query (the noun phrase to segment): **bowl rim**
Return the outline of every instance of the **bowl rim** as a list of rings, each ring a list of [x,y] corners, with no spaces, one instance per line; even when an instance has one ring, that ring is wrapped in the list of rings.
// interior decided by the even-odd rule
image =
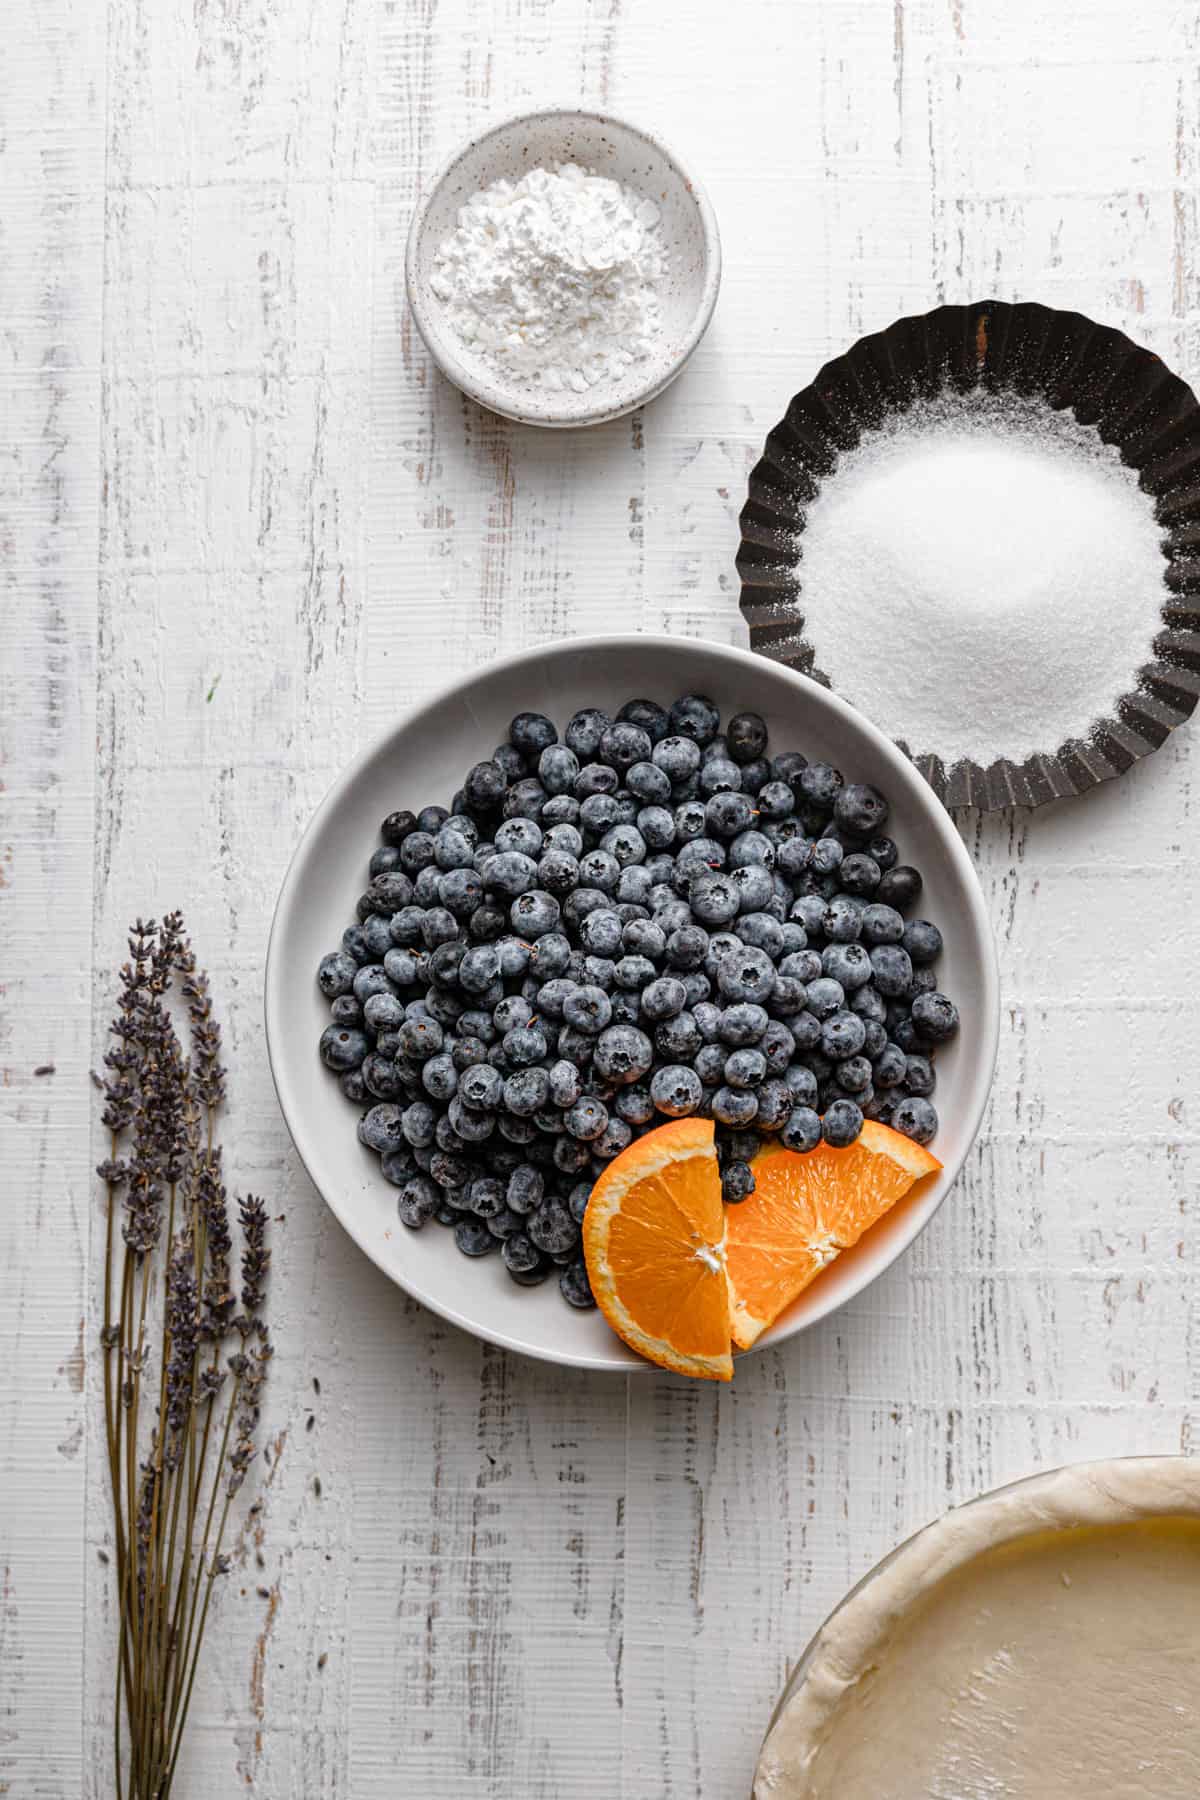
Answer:
[[[858,1578],[817,1625],[789,1670],[762,1737],[758,1755],[759,1761],[779,1720],[812,1671],[830,1628],[884,1577],[902,1563],[912,1559],[952,1521],[974,1514],[1000,1518],[1003,1503],[1033,1494],[1045,1502],[1038,1529],[1058,1530],[1097,1520],[1070,1516],[1080,1484],[1092,1484],[1097,1488],[1096,1510],[1106,1511],[1110,1523],[1173,1515],[1178,1497],[1172,1494],[1169,1506],[1149,1509],[1104,1486],[1115,1477],[1118,1487],[1127,1477],[1135,1481],[1139,1472],[1162,1472],[1171,1468],[1200,1469],[1200,1460],[1182,1453],[1146,1451],[1083,1459],[1032,1471],[956,1502],[905,1536]],[[1017,1521],[1017,1529],[997,1542],[1016,1542],[1024,1535],[1035,1535],[1035,1528]],[[968,1563],[976,1551],[938,1571],[937,1580]],[[1183,1516],[1200,1516],[1200,1489],[1193,1504]]]
[[[445,377],[481,407],[515,422],[552,429],[575,429],[610,422],[643,406],[663,392],[682,371],[707,330],[715,307],[722,275],[721,242],[716,216],[703,186],[674,148],[653,130],[614,112],[564,103],[531,109],[522,109],[501,115],[461,142],[436,168],[414,209],[406,241],[405,282],[408,305],[427,350]],[[438,325],[434,309],[418,276],[419,252],[429,213],[438,194],[459,165],[482,145],[523,125],[559,119],[581,120],[616,127],[644,141],[676,171],[694,201],[699,219],[704,252],[703,281],[691,323],[668,370],[616,405],[598,404],[568,413],[545,413],[520,406],[517,392],[478,375],[468,361],[458,356]]]
[[[316,1176],[308,1149],[312,1129],[288,1075],[282,1000],[287,977],[282,948],[292,919],[303,904],[306,870],[323,825],[361,774],[390,743],[471,683],[545,657],[616,650],[625,653],[649,647],[668,652],[694,647],[742,668],[749,677],[764,675],[764,659],[750,650],[699,637],[676,638],[663,633],[612,633],[543,640],[453,676],[372,736],[334,778],[309,819],[289,859],[273,911],[265,960],[263,1000],[267,1057],[280,1111],[309,1180],[348,1236],[402,1291],[448,1322],[485,1342],[558,1366],[608,1373],[662,1373],[653,1362],[550,1352],[483,1325],[460,1310],[437,1301],[403,1279],[357,1226],[352,1208],[326,1191]],[[978,1134],[991,1089],[999,1044],[1000,990],[995,940],[977,870],[950,816],[898,747],[850,703],[791,668],[771,664],[773,674],[810,702],[829,709],[871,742],[905,792],[912,795],[951,858],[968,911],[973,936],[981,947],[978,1051],[962,1117],[963,1133],[959,1154],[944,1165],[942,1187],[935,1206],[912,1210],[887,1259],[864,1273],[847,1294],[833,1295],[775,1336],[768,1334],[742,1356],[788,1341],[854,1300],[899,1260],[933,1220],[958,1178]]]

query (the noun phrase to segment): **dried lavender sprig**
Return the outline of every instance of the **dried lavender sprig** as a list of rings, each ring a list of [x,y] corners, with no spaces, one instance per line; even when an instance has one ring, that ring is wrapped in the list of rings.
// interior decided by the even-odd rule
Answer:
[[[235,1320],[229,1211],[219,1148],[212,1143],[212,1116],[226,1089],[208,980],[198,968],[179,913],[169,913],[160,924],[138,920],[131,931],[104,1068],[105,1119],[114,1137],[110,1154],[100,1165],[111,1221],[103,1327],[107,1384],[115,1348],[122,1383],[106,1413],[114,1423],[109,1448],[122,1576],[118,1708],[131,1727],[127,1756],[123,1756],[118,1728],[114,1743],[118,1800],[167,1800],[195,1675],[212,1581],[230,1562],[220,1545],[230,1504],[249,1467],[271,1347],[261,1312],[269,1255],[265,1241],[266,1207],[252,1197],[240,1209],[245,1235],[241,1274],[242,1315]],[[182,1229],[167,1231],[161,1391],[148,1454],[137,1455],[138,1398],[150,1352],[144,1337],[151,1260],[161,1244],[168,1198],[174,1218],[179,1189]],[[228,1378],[216,1359],[221,1339],[233,1327],[241,1337],[240,1370],[227,1407],[201,1543],[192,1542],[215,1400]],[[119,1325],[110,1317],[111,1222],[123,1189],[126,1252]],[[168,1006],[175,973],[189,1017],[190,1058],[185,1056]],[[217,1539],[210,1556],[207,1545],[218,1495],[224,1496]],[[198,1368],[201,1345],[213,1344],[212,1365]],[[203,1576],[206,1585],[200,1618],[194,1603]],[[133,1127],[129,1148],[118,1150],[118,1136]],[[183,1560],[175,1566],[177,1534]]]
[[[187,1003],[191,1030],[192,1059],[196,1089],[202,1104],[212,1110],[224,1099],[226,1070],[221,1063],[221,1031],[214,1014],[207,974],[198,968],[190,940],[185,938],[176,959],[176,967],[182,978],[181,991]]]
[[[244,1317],[238,1323],[245,1336],[261,1308],[263,1301],[263,1290],[270,1262],[270,1253],[265,1244],[267,1214],[263,1200],[249,1193],[239,1204],[240,1220],[245,1243],[241,1261],[242,1281],[241,1304]]]

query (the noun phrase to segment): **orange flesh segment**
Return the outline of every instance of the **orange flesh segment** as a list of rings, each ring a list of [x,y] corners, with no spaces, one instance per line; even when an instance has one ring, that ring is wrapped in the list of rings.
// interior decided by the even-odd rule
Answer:
[[[613,1160],[593,1189],[584,1224],[584,1250],[593,1291],[608,1324],[632,1347],[664,1367],[710,1379],[731,1380],[729,1296],[724,1269],[725,1218],[710,1123],[688,1119],[668,1124],[636,1141]]]
[[[747,1349],[840,1252],[854,1245],[920,1178],[942,1167],[928,1150],[887,1127],[867,1121],[857,1142],[844,1150],[823,1145],[805,1155],[772,1148],[753,1160],[756,1189],[745,1201],[727,1210],[726,1263],[730,1292],[731,1334],[736,1345]]]

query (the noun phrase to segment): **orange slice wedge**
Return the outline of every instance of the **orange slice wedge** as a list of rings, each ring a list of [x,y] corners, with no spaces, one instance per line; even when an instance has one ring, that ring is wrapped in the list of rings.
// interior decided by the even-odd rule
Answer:
[[[667,1124],[636,1140],[615,1158],[594,1186],[583,1223],[584,1252],[592,1291],[607,1322],[627,1344],[660,1366],[704,1379],[731,1380],[729,1291],[725,1271],[725,1221],[711,1122],[685,1119]]]
[[[774,1147],[763,1150],[752,1163],[756,1186],[747,1200],[726,1210],[726,1265],[730,1295],[731,1334],[737,1346],[748,1349],[777,1317],[842,1251],[854,1245],[917,1181],[941,1168],[940,1162],[926,1149],[884,1125],[867,1121],[857,1142],[845,1149],[835,1149],[823,1144],[803,1155]]]

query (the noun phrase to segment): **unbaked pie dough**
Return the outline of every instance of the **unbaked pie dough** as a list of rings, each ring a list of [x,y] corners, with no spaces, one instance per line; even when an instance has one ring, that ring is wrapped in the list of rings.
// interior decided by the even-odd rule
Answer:
[[[822,1630],[789,1690],[765,1742],[756,1775],[754,1800],[1197,1800],[1200,1795],[1200,1459],[1158,1458],[1085,1465],[1028,1481],[957,1510],[907,1544],[850,1597]]]

